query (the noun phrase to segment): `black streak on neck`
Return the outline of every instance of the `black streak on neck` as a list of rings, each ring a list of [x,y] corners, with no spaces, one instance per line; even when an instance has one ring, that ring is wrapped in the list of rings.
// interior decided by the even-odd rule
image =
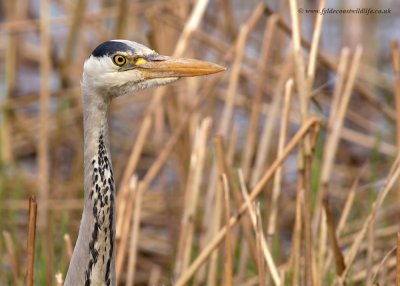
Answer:
[[[104,142],[103,134],[100,134],[98,141],[98,150],[97,155],[92,161],[93,172],[92,173],[92,185],[89,196],[92,201],[93,208],[92,212],[94,219],[94,224],[90,241],[89,242],[89,251],[90,257],[88,265],[85,271],[85,286],[91,285],[91,275],[94,267],[99,263],[104,264],[99,267],[105,267],[104,283],[107,285],[111,285],[111,264],[113,256],[114,230],[113,220],[114,214],[114,181],[111,167],[111,163],[108,158],[106,148]],[[108,250],[108,257],[106,262],[104,257]],[[102,251],[102,259],[98,259],[100,255]]]

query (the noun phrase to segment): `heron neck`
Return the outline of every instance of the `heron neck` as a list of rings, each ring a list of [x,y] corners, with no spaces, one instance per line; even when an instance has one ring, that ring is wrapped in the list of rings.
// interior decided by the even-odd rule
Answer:
[[[115,202],[114,204],[115,191],[111,159],[109,151],[108,113],[109,107],[109,102],[103,100],[103,97],[83,89],[84,159],[84,208],[78,237],[66,279],[65,285],[115,285],[115,251],[114,247],[115,237]]]
[[[101,96],[88,92],[84,92],[83,99],[83,112],[84,116],[83,120],[84,132],[84,184],[85,191],[84,193],[85,201],[85,208],[90,201],[89,195],[93,182],[91,176],[94,170],[93,161],[95,158],[97,161],[100,147],[105,150],[105,155],[109,159],[110,163],[109,167],[111,168],[111,157],[109,151],[110,150],[109,137],[108,117],[109,109],[109,102],[105,101]]]

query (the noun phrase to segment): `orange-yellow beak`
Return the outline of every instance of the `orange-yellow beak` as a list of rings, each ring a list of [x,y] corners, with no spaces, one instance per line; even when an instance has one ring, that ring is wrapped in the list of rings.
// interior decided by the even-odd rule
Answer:
[[[182,58],[173,58],[163,56],[159,59],[147,61],[143,61],[143,63],[137,63],[137,69],[141,70],[144,74],[145,79],[161,78],[182,77],[190,77],[211,74],[220,72],[226,70],[226,68],[216,64],[210,62],[202,61],[194,59]]]

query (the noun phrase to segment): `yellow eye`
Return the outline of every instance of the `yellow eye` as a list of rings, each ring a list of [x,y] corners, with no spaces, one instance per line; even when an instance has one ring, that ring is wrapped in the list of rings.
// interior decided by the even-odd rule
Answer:
[[[125,57],[120,55],[117,55],[113,57],[113,60],[116,65],[121,66],[125,64],[126,63],[126,59]]]

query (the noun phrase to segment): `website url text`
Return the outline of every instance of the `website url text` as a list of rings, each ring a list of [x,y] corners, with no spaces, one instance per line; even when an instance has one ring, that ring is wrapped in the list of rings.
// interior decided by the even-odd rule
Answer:
[[[335,9],[331,8],[315,9],[309,9],[299,8],[297,13],[304,14],[302,13],[309,14],[319,14],[323,15],[328,14],[362,14],[366,15],[375,14],[390,14],[391,12],[391,8],[385,9],[361,8],[351,9]]]

